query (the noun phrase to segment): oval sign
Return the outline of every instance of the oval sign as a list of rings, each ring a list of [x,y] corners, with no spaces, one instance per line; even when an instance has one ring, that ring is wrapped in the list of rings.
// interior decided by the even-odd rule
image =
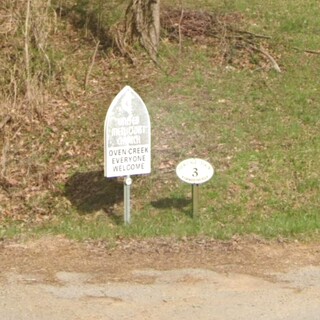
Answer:
[[[190,184],[201,184],[211,179],[214,173],[214,170],[210,163],[202,159],[196,158],[191,158],[183,161],[179,163],[176,169],[176,173],[179,178],[183,181]]]
[[[149,113],[146,106],[140,96],[129,86],[125,86],[117,95],[113,100],[109,108],[105,119],[104,134],[104,157],[105,161],[104,170],[106,177],[116,177],[143,174],[147,174],[151,172],[151,130]]]

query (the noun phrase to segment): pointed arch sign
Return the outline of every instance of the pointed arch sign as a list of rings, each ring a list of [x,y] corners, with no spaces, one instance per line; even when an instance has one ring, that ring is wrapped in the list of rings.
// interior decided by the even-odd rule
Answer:
[[[104,175],[107,177],[117,177],[144,174],[151,173],[151,130],[149,113],[146,106],[140,96],[129,86],[125,86],[117,95],[112,102],[109,108],[105,119],[104,132]]]

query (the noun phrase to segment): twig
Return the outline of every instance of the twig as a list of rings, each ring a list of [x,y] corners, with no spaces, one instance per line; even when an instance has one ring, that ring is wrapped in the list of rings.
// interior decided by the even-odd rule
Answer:
[[[313,54],[320,55],[320,51],[314,50],[308,50],[310,49],[303,50],[302,48],[302,50],[296,47],[293,48],[296,50],[302,52]]]
[[[181,55],[182,47],[182,40],[181,25],[183,19],[183,15],[184,13],[183,9],[181,9],[181,13],[179,22],[178,26],[179,38],[179,52]]]
[[[7,123],[11,122],[12,118],[10,115],[6,115],[4,119],[0,122],[0,131],[4,128]]]
[[[9,139],[7,138],[6,137],[3,148],[2,149],[2,157],[1,166],[2,164],[1,175],[3,177],[5,177],[6,173],[6,171],[7,165],[6,167],[7,161],[7,155],[9,148]]]
[[[272,63],[273,67],[277,72],[281,73],[281,70],[279,66],[273,57],[266,51],[256,47],[252,45],[249,46],[254,50],[259,52],[268,58],[271,63]]]
[[[268,39],[272,39],[272,37],[267,35],[256,34],[248,31],[240,30],[235,30],[233,31],[241,34],[246,34],[252,36],[256,38]]]
[[[310,50],[304,50],[304,52],[312,54],[315,54],[320,55],[320,51]]]
[[[9,149],[9,138],[4,133],[3,135],[3,140],[4,144],[2,148],[2,154],[1,165],[2,167],[1,172],[1,176],[4,177],[6,172],[7,154],[7,153]],[[6,115],[4,119],[1,121],[0,126],[0,131],[9,123],[12,121],[12,117],[10,115]]]
[[[88,83],[91,72],[95,61],[95,59],[98,49],[100,42],[99,40],[96,44],[95,50],[92,57],[91,62],[86,73],[84,85],[84,90],[88,89],[87,88]]]
[[[30,85],[30,65],[29,46],[29,32],[31,3],[31,0],[28,0],[26,6],[27,4],[26,12],[25,25],[24,36],[25,56],[26,79],[26,90],[28,102],[30,102],[31,98]]]

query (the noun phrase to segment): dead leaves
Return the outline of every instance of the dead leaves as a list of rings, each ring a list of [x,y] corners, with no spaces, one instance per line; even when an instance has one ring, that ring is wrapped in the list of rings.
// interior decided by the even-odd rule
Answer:
[[[186,10],[182,10],[170,8],[164,11],[162,15],[162,26],[168,40],[179,42],[180,48],[183,48],[183,41],[186,39],[191,39],[193,43],[200,46],[198,47],[211,53],[214,65],[225,65],[242,69],[258,69],[256,68],[268,69],[272,68],[279,72],[281,71],[279,66],[273,54],[270,54],[271,49],[268,43],[271,37],[267,35],[256,34],[243,30],[244,26],[244,16],[238,13],[220,14],[214,14],[207,12]]]

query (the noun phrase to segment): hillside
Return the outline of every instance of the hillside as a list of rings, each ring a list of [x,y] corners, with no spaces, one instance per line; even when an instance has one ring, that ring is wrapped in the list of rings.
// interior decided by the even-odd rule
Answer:
[[[170,235],[185,236],[202,234],[220,238],[229,238],[237,234],[253,233],[265,237],[303,238],[316,237],[320,226],[319,177],[318,167],[320,147],[319,130],[320,124],[318,67],[319,25],[315,17],[319,8],[314,1],[290,3],[283,0],[272,5],[259,1],[222,5],[217,1],[205,1],[197,6],[186,1],[182,8],[178,1],[170,6],[164,1],[161,18],[162,26],[161,47],[156,65],[140,47],[133,48],[129,58],[121,56],[112,40],[113,32],[120,31],[125,5],[122,1],[33,1],[30,6],[17,0],[0,3],[1,44],[0,59],[0,147],[1,151],[0,178],[0,236],[11,236],[22,230],[65,234],[77,238],[89,237]],[[132,86],[144,100],[152,117],[152,175],[134,177],[132,190],[133,224],[129,230],[122,226],[122,180],[103,178],[103,121],[112,99],[126,85]],[[201,188],[201,212],[198,222],[191,218],[190,186],[180,183],[175,174],[175,166],[187,157],[200,157],[212,163],[216,171],[215,177]]]

